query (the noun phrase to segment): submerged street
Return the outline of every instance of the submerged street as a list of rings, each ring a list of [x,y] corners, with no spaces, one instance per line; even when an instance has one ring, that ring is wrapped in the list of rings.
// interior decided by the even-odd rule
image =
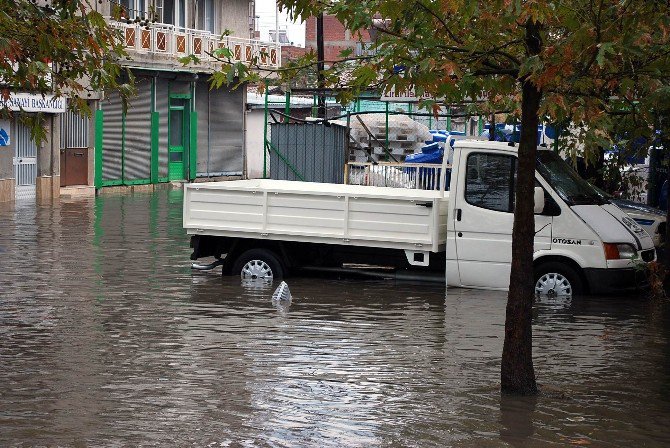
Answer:
[[[543,393],[535,398],[500,397],[499,373],[504,331],[506,293],[443,288],[439,285],[313,278],[287,278],[293,298],[290,307],[276,308],[270,300],[274,287],[241,283],[239,278],[191,270],[189,240],[182,228],[182,191],[172,190],[150,194],[106,195],[87,200],[62,200],[54,205],[0,204],[0,446],[46,445],[105,446],[167,445],[172,446],[347,446],[485,447],[490,446],[665,446],[670,443],[670,304],[637,297],[593,297],[537,302],[533,327],[535,370]]]

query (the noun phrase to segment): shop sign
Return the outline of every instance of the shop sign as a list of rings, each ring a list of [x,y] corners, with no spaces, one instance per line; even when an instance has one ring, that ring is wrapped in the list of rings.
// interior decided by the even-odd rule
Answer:
[[[414,87],[410,87],[403,91],[396,91],[395,86],[390,86],[392,87],[388,90],[381,96],[380,101],[393,102],[417,102],[423,99],[425,100],[432,99],[429,95],[425,94],[419,98],[416,94]]]
[[[21,110],[25,112],[60,113],[65,112],[67,107],[66,99],[62,97],[56,97],[53,95],[43,95],[23,93],[10,93],[8,99],[0,98],[0,107],[15,111]]]
[[[11,124],[9,120],[0,120],[0,147],[9,146],[10,142],[10,136],[11,130],[10,126]]]

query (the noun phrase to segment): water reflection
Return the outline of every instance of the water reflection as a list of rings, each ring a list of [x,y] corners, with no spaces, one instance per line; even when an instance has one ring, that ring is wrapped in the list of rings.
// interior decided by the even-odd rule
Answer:
[[[501,395],[500,400],[500,421],[501,425],[500,432],[500,439],[515,447],[522,447],[528,445],[530,438],[535,432],[534,422],[536,408],[538,397],[514,397],[507,395]]]
[[[536,399],[502,398],[498,392],[505,306],[505,294],[452,289],[448,294],[439,286],[380,282],[293,278],[288,281],[294,299],[288,309],[278,309],[270,298],[277,284],[249,284],[211,272],[190,271],[188,239],[181,229],[181,192],[165,191],[150,195],[109,196],[37,207],[0,205],[0,426],[0,445],[79,445],[312,446],[535,446],[585,444],[596,446],[661,446],[670,442],[666,429],[670,408],[669,307],[631,298],[576,298],[569,301],[539,301],[534,309],[534,366],[544,393]]]

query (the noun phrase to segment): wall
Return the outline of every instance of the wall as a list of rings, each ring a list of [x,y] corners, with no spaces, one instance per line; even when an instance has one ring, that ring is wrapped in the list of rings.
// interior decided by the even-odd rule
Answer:
[[[305,55],[310,51],[306,48],[287,45],[283,45],[281,48],[281,57],[282,65],[289,61],[297,59]]]
[[[253,38],[253,30],[250,30],[249,23],[249,0],[225,0],[221,2],[220,8],[219,21],[220,32],[222,32],[226,29],[230,30],[233,36],[244,38]]]
[[[357,43],[361,38],[363,42],[370,42],[371,40],[367,31],[363,31],[359,34],[352,34],[350,30],[345,29],[344,25],[338,21],[336,17],[324,15],[324,53],[325,61],[335,61],[339,59],[339,55],[342,50],[350,48],[355,51]],[[310,17],[306,22],[306,49],[313,49],[316,53],[316,17]]]
[[[14,177],[13,158],[15,150],[15,144],[14,131],[13,133],[14,124],[10,122],[10,144],[7,146],[0,146],[0,202],[5,202],[14,200],[14,185],[15,181]]]
[[[246,114],[246,122],[247,126],[246,131],[246,172],[247,178],[263,178],[263,154],[264,132],[264,109],[253,109]],[[269,166],[269,157],[267,165]]]

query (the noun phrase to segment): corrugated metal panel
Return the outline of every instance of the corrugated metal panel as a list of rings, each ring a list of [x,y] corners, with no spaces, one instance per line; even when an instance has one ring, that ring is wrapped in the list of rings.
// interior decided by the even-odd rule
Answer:
[[[101,102],[101,107],[103,111],[103,140],[102,163],[102,177],[104,181],[116,180],[120,180],[122,173],[121,169],[122,159],[122,105],[118,93],[114,92],[108,92],[105,100]]]
[[[156,78],[156,88],[155,107],[157,112],[159,112],[159,130],[158,134],[159,152],[158,160],[159,164],[158,174],[160,178],[167,178],[168,174],[168,99],[169,91],[168,87],[169,81],[163,78]]]
[[[209,165],[209,100],[209,87],[206,81],[202,80],[197,83],[195,95],[195,108],[198,115],[197,132],[197,176],[206,176],[210,174]]]
[[[270,158],[270,178],[281,180],[301,180],[290,167],[292,166],[307,182],[343,183],[343,176],[346,142],[346,128],[339,126],[325,126],[318,124],[294,123],[271,123],[271,143],[281,153],[282,157],[272,150]]]
[[[130,180],[145,179],[149,179],[151,171],[151,83],[146,80],[137,84],[137,95],[131,98],[128,107],[125,123],[124,166],[124,178]]]
[[[61,114],[60,139],[60,148],[85,148],[89,147],[89,117],[70,111]]]
[[[222,88],[210,91],[210,132],[209,136],[210,146],[209,171],[210,175],[242,173],[244,156],[244,92],[242,88],[231,91]]]

